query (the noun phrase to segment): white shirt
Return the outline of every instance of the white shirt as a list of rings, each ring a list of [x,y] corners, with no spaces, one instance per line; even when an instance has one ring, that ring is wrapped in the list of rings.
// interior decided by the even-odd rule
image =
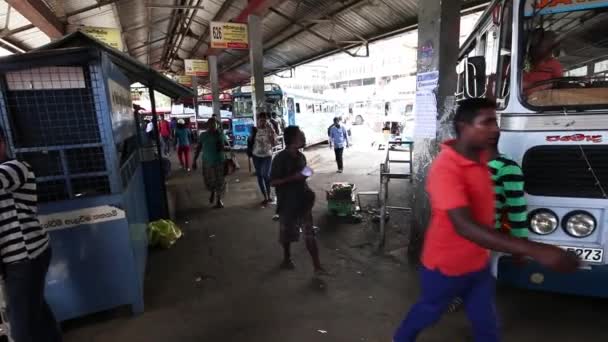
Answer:
[[[149,133],[153,131],[153,123],[151,122],[149,122],[146,127],[146,133]]]
[[[272,143],[272,138],[275,134],[271,124],[269,122],[265,128],[257,128],[257,130],[254,142],[253,150],[252,152],[254,156],[259,157],[271,157],[273,144]]]

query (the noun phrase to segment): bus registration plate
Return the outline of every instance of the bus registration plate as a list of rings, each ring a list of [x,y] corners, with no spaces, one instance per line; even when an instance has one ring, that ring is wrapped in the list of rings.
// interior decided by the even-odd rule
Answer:
[[[594,248],[575,247],[569,246],[559,246],[563,249],[576,254],[582,261],[593,263],[601,263],[603,260],[603,250]]]

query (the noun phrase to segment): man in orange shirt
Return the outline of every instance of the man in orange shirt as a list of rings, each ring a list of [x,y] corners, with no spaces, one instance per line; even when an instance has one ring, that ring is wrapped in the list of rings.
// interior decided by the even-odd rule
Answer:
[[[394,342],[413,342],[423,329],[437,322],[454,298],[459,297],[464,300],[466,313],[473,326],[474,342],[499,342],[499,335],[495,304],[495,280],[489,269],[490,250],[532,257],[541,264],[557,271],[575,271],[578,265],[578,259],[557,247],[512,237],[494,229],[495,219],[494,190],[487,163],[487,146],[497,141],[499,134],[494,102],[487,99],[468,99],[461,103],[454,117],[454,126],[457,138],[442,145],[442,150],[431,166],[427,179],[427,191],[430,197],[431,209],[431,220],[425,237],[420,274],[421,296],[395,333]]]
[[[553,56],[553,52],[558,46],[557,35],[552,31],[545,31],[542,29],[538,29],[531,34],[529,65],[529,70],[526,70],[523,75],[523,88],[526,95],[529,95],[539,90],[552,89],[551,83],[543,84],[538,84],[546,81],[563,77],[564,72],[561,63]]]

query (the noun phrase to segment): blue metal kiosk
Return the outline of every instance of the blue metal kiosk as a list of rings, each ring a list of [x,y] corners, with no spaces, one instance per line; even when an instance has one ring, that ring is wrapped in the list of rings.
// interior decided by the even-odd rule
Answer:
[[[150,68],[122,53],[82,33],[77,32],[29,53],[0,58],[0,122],[7,135],[11,152],[18,158],[30,162],[37,176],[40,219],[50,232],[53,257],[47,280],[46,296],[59,320],[65,320],[129,304],[135,314],[144,310],[143,293],[147,248],[146,227],[149,220],[166,215],[166,195],[159,157],[143,145],[141,125],[132,109],[130,85],[136,82],[174,98],[188,96],[192,90],[179,85]]]

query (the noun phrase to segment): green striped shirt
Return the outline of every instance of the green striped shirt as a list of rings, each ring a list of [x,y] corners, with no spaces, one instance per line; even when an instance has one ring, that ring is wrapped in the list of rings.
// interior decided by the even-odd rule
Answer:
[[[524,180],[523,173],[519,165],[514,161],[503,155],[499,155],[496,159],[492,160],[488,163],[495,187],[496,201],[496,229],[502,228],[502,222],[508,222],[512,236],[524,238],[528,238],[527,205],[524,193]],[[506,213],[507,217],[503,217]]]

